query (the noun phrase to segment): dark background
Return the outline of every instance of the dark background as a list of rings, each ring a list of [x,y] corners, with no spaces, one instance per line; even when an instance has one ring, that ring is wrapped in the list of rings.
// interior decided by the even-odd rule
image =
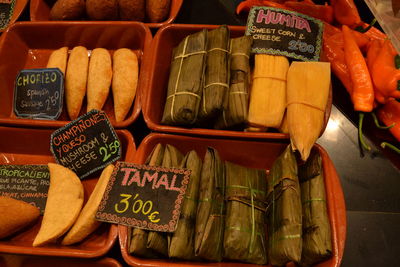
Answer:
[[[382,151],[379,146],[380,142],[387,140],[396,143],[387,131],[377,130],[373,125],[371,117],[367,116],[364,132],[367,137],[367,142],[373,147],[372,152],[366,154],[361,158],[357,138],[357,125],[358,115],[353,111],[350,99],[345,89],[337,79],[333,76],[333,106],[329,124],[324,134],[318,141],[328,152],[339,174],[346,202],[347,218],[347,234],[344,254],[341,267],[375,266],[400,266],[400,156],[390,151]],[[194,24],[210,24],[245,25],[246,17],[236,17],[234,10],[240,0],[185,0],[175,23]],[[134,136],[137,147],[149,131],[141,116],[129,129]],[[368,23],[372,20],[372,16],[363,0],[355,0],[363,20]],[[107,255],[116,259],[124,265],[118,242]],[[29,20],[29,8],[26,8],[20,20]],[[154,35],[157,29],[152,29]]]

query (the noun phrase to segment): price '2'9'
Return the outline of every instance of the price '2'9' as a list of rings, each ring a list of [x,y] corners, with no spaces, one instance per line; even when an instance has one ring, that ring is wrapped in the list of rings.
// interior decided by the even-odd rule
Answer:
[[[136,214],[141,213],[146,216],[147,216],[149,220],[153,223],[156,223],[160,221],[160,218],[156,218],[156,216],[160,213],[157,211],[152,211],[153,206],[153,202],[150,200],[143,202],[143,200],[139,199],[138,200],[139,194],[136,194],[132,200],[133,204],[131,208],[133,213]],[[117,213],[122,213],[126,212],[129,208],[130,204],[128,200],[132,198],[132,194],[121,194],[119,195],[123,198],[118,203],[114,205],[114,208]],[[137,199],[136,201],[133,200]]]

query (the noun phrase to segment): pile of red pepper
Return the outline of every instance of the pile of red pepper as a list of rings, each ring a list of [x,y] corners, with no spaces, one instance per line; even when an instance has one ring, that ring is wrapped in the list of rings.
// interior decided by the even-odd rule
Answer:
[[[271,0],[247,0],[240,3],[236,10],[237,14],[249,11],[252,6],[264,6],[280,8],[295,11],[324,21],[323,50],[322,60],[330,61],[332,70],[344,85],[351,97],[355,111],[360,112],[359,128],[360,132],[360,140],[363,147],[370,151],[369,146],[363,142],[361,133],[362,121],[364,117],[364,112],[372,112],[376,109],[379,118],[387,127],[396,139],[400,142],[400,103],[395,99],[400,99],[400,58],[386,35],[376,28],[361,21],[357,8],[353,0],[330,0],[330,4],[319,5],[310,0],[299,1]],[[394,147],[383,142],[382,147],[388,146],[394,149]]]

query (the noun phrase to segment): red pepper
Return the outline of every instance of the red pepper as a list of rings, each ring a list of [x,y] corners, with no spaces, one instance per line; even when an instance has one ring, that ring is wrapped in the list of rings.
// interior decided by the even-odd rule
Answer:
[[[335,36],[330,36],[332,37],[324,39],[323,46],[323,51],[325,56],[331,64],[331,68],[334,73],[340,80],[350,95],[352,95],[352,86],[348,68],[347,67],[345,60],[344,52],[342,47],[337,45]]]
[[[394,124],[394,126],[389,129],[389,130],[395,138],[399,141],[400,141],[400,103],[394,99],[391,99],[377,111],[378,118],[387,126],[390,126]]]
[[[328,23],[332,23],[333,21],[333,11],[332,7],[326,4],[324,5],[317,5],[310,1],[296,2],[298,1],[286,1],[284,4],[285,6],[290,8],[300,13],[319,19],[324,21]]]
[[[326,35],[328,37],[333,35],[337,33],[341,33],[341,30],[338,28],[328,23],[324,23],[324,39]]]
[[[247,0],[242,2],[237,6],[236,10],[236,14],[239,14],[243,12],[247,12],[248,13],[253,6],[265,6],[279,8],[283,9],[290,10],[290,9],[281,4],[272,1],[262,0]]]
[[[347,25],[352,27],[358,25],[362,22],[361,21],[356,5],[355,5],[353,0],[331,0],[331,4],[333,8],[334,16],[337,22],[338,22],[343,25]]]
[[[360,33],[356,31],[351,31],[352,34],[359,48],[366,51],[369,43],[370,42],[368,38],[361,33]],[[335,34],[329,38],[333,42],[338,46],[342,48],[344,47],[343,39],[343,35],[342,32],[338,32],[340,33]]]
[[[372,63],[371,75],[376,89],[375,93],[376,100],[380,103],[384,104],[390,98],[400,98],[400,91],[396,89],[398,89],[398,83],[400,80],[400,70],[396,68],[394,59],[396,55],[393,51],[390,40],[385,40],[378,54],[375,59]]]
[[[385,34],[375,27],[372,26],[369,30],[363,33],[363,34],[371,39],[375,39],[382,40],[387,39],[387,35]],[[361,25],[364,28],[366,28],[370,26],[369,24],[362,22]]]
[[[350,28],[343,24],[342,28],[344,44],[344,51],[346,64],[349,70],[353,89],[352,94],[352,100],[354,107],[356,111],[368,112],[372,111],[374,102],[374,94],[373,87],[370,75],[364,58],[357,44]]]
[[[383,42],[379,40],[373,39],[369,44],[367,51],[367,64],[371,74],[372,71],[372,67],[381,49]]]

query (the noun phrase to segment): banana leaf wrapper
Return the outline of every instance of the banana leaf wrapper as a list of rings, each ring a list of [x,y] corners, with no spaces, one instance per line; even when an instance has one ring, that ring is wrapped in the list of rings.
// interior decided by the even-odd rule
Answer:
[[[171,125],[192,125],[196,120],[202,95],[203,83],[207,44],[207,31],[205,29],[197,33],[187,36],[173,51],[170,75],[169,77],[167,97],[161,123]]]
[[[224,165],[219,156],[217,151],[212,148],[208,148],[206,152],[205,158],[203,163],[200,184],[199,201],[196,220],[195,251],[195,255],[210,261],[222,261],[223,245],[223,239],[225,219],[225,209],[226,209],[224,201],[225,177]]]
[[[302,250],[302,217],[300,189],[296,159],[289,145],[274,163],[268,176],[268,254],[269,262],[273,265],[281,266],[291,261],[300,262]]]
[[[131,238],[129,250],[130,253],[139,256],[147,258],[156,258],[159,256],[155,252],[147,248],[148,233],[149,231],[138,228],[132,228],[131,231]],[[150,155],[146,160],[145,164],[152,166],[161,166],[163,159],[165,150],[165,146],[161,144],[157,144]]]
[[[332,252],[331,228],[328,216],[326,202],[326,197],[323,171],[322,166],[322,160],[320,154],[314,151],[305,164],[299,167],[299,176],[300,182],[303,217],[303,239],[302,256],[300,264],[302,266],[310,266],[331,257]]]
[[[221,114],[216,121],[215,128],[222,129],[244,124],[246,122],[248,115],[250,80],[250,68],[249,61],[252,42],[252,36],[242,36],[244,37],[234,38],[230,40],[230,87],[224,98],[223,109]]]
[[[267,179],[265,170],[252,169],[237,165],[229,162],[225,162],[226,176],[226,192],[227,208],[224,238],[224,258],[257,264],[267,264],[267,246],[266,241],[265,222]]]
[[[149,230],[147,244],[147,248],[151,249],[164,256],[168,257],[168,234],[164,232],[150,231]],[[184,156],[173,146],[168,144],[165,146],[165,150],[161,166],[166,167],[179,167]]]
[[[208,32],[207,49],[207,54],[205,64],[204,84],[198,119],[200,123],[213,119],[221,112],[223,104],[224,97],[229,87],[229,72],[228,68],[229,58],[229,32],[228,27],[224,25],[214,30]]]
[[[183,160],[180,167],[192,170],[182,207],[181,212],[176,231],[173,234],[170,240],[169,247],[169,257],[190,260],[196,259],[194,249],[195,226],[199,192],[199,185],[202,166],[202,161],[194,150],[188,153]]]

